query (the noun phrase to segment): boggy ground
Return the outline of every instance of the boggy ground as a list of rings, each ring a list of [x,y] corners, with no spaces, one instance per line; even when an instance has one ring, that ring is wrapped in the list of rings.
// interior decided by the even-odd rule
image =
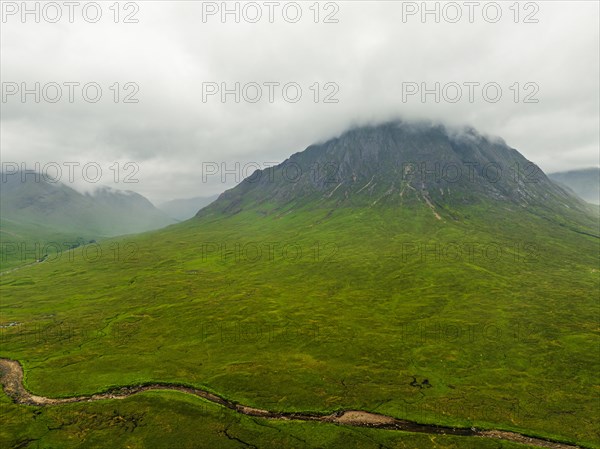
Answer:
[[[87,396],[80,396],[64,398],[51,398],[35,395],[28,391],[23,384],[23,369],[19,362],[8,359],[0,359],[0,377],[6,394],[16,403],[37,406],[49,406],[68,403],[100,401],[106,399],[123,399],[135,394],[153,390],[170,390],[182,392],[198,396],[242,414],[266,419],[312,421],[328,422],[346,426],[367,427],[442,435],[476,436],[509,441],[525,444],[530,446],[557,449],[571,449],[579,447],[554,441],[531,437],[517,433],[497,430],[484,430],[473,428],[461,428],[421,424],[374,413],[357,410],[345,410],[326,415],[321,415],[302,413],[277,413],[266,410],[241,405],[204,390],[175,384],[155,383],[150,384],[115,388],[108,391]]]

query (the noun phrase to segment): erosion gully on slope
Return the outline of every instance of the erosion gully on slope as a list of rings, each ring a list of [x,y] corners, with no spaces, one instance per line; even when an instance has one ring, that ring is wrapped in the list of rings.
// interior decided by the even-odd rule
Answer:
[[[1,358],[0,363],[0,379],[3,385],[5,393],[16,403],[37,406],[46,406],[79,402],[91,402],[106,399],[123,399],[135,394],[152,390],[167,390],[183,392],[197,396],[235,411],[242,414],[267,419],[313,421],[323,422],[349,426],[366,427],[433,434],[480,437],[511,441],[537,447],[556,449],[573,449],[581,447],[546,439],[530,437],[519,433],[497,430],[484,430],[473,428],[460,428],[417,423],[370,412],[354,410],[339,411],[328,415],[320,415],[305,413],[277,413],[242,405],[201,389],[176,384],[164,383],[156,383],[134,386],[126,386],[112,389],[106,392],[91,395],[65,398],[50,398],[34,395],[27,391],[23,384],[23,368],[18,361]]]

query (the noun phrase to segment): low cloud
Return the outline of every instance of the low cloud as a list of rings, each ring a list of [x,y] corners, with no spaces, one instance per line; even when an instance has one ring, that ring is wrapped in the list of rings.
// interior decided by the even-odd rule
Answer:
[[[263,20],[250,24],[243,15],[239,24],[231,14],[223,24],[219,14],[207,15],[207,9],[222,2],[139,2],[137,11],[121,9],[118,23],[114,23],[113,11],[103,4],[103,19],[92,24],[76,15],[73,22],[21,21],[19,14],[4,15],[1,30],[1,76],[5,93],[9,82],[30,88],[37,82],[51,96],[54,82],[63,87],[62,99],[54,104],[29,94],[23,104],[19,93],[3,98],[1,125],[2,160],[28,164],[76,161],[82,165],[97,161],[107,174],[98,183],[141,192],[156,203],[173,198],[213,195],[235,184],[235,178],[202,180],[202,164],[277,163],[312,143],[333,137],[351,126],[386,121],[394,118],[439,120],[452,125],[470,125],[487,134],[498,135],[548,172],[598,165],[599,129],[599,7],[597,2],[531,2],[538,10],[521,8],[517,24],[509,3],[500,2],[502,18],[493,24],[476,10],[470,24],[464,2],[456,2],[464,16],[456,23],[450,23],[452,10],[440,3],[440,23],[435,23],[435,15],[406,14],[422,2],[319,2],[318,24],[309,3],[301,3],[302,19],[292,24],[277,14],[269,24],[265,2],[254,2],[262,8]],[[109,167],[116,163],[121,167],[128,162],[137,164],[136,184],[117,183]],[[232,92],[221,102],[221,92],[203,97],[203,82],[233,90],[239,81],[240,102]],[[87,83],[98,83],[103,95],[96,103],[87,102],[81,89]],[[303,95],[296,103],[285,97],[284,86],[288,83],[288,95],[299,85]],[[71,104],[65,82],[79,83]],[[262,89],[262,99],[254,104],[247,99],[256,97],[256,84]],[[132,12],[139,23],[121,23]],[[87,182],[77,173],[78,187]],[[539,23],[523,23],[529,15]],[[268,83],[274,83],[270,103]],[[323,23],[328,16],[338,23]],[[427,2],[433,10],[437,2]]]

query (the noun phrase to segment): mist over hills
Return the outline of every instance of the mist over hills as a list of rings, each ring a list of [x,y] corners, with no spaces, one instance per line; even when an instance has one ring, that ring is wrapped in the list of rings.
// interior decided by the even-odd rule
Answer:
[[[90,193],[82,193],[60,182],[56,182],[38,174],[31,172],[22,177],[20,173],[2,175],[2,183],[0,197],[0,205],[2,209],[2,224],[5,232],[7,227],[34,227],[40,230],[59,231],[64,234],[75,234],[87,237],[99,238],[146,231],[163,227],[175,221],[153,206],[151,202],[141,195],[130,191],[122,191],[106,187],[102,187]],[[17,229],[12,229],[13,234],[18,234]]]
[[[180,221],[186,220],[193,217],[199,210],[208,205],[218,198],[219,195],[212,195],[214,196],[204,197],[200,196],[191,198],[176,199],[159,204],[157,207],[170,217]]]
[[[588,168],[552,173],[548,175],[550,179],[568,187],[584,200],[593,204],[600,204],[600,168],[595,168]]]
[[[75,323],[83,329],[101,329],[92,340],[62,339],[30,349],[19,337],[17,326],[6,328],[6,350],[14,360],[28,360],[33,367],[27,381],[41,391],[47,378],[56,380],[46,394],[60,397],[63,391],[106,391],[106,385],[136,385],[158,382],[207,387],[238,404],[249,402],[253,410],[310,411],[327,417],[338,410],[373,410],[396,418],[460,428],[506,429],[562,441],[587,443],[597,436],[595,423],[585,417],[597,415],[597,398],[591,395],[598,372],[597,349],[598,234],[597,209],[548,179],[539,168],[501,140],[482,136],[473,130],[401,123],[359,128],[295,154],[278,166],[256,173],[198,212],[195,218],[151,232],[73,248],[68,257],[58,257],[2,275],[5,321],[37,325]],[[69,188],[33,185],[27,189],[44,189],[45,195],[21,195],[21,206],[31,201],[37,211],[67,196],[81,208],[105,203],[117,208],[135,195],[104,191],[94,196],[74,195]],[[108,243],[100,257],[88,257],[86,249]],[[117,258],[110,249],[115,244],[125,251]],[[529,411],[515,415],[514,404]]]

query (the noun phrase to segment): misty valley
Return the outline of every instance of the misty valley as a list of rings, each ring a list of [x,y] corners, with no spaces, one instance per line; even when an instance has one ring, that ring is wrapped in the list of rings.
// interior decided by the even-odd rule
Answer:
[[[0,449],[600,449],[600,2],[562,0],[457,2],[451,1],[152,1],[70,2],[1,0],[0,9]]]
[[[554,448],[595,447],[593,416],[596,401],[588,395],[597,366],[592,361],[594,292],[598,290],[598,208],[552,180],[500,139],[490,139],[469,128],[459,131],[436,125],[395,122],[354,129],[254,173],[178,224],[138,194],[106,190],[86,195],[57,182],[40,182],[17,171],[2,193],[2,372],[9,427],[46,441],[77,438],[85,445],[104,434],[125,447],[133,441],[165,441],[156,447],[190,447],[192,428],[205,427],[216,448],[240,440],[257,447],[371,445],[426,445],[427,434],[461,447],[529,446]],[[103,206],[111,218],[110,227],[135,226],[119,211],[136,208],[147,217],[145,226],[167,223],[167,227],[115,238],[93,212]],[[81,413],[104,414],[113,407],[118,416],[136,416],[132,424],[120,429],[121,418],[97,426],[85,420]],[[194,420],[194,427],[165,432],[157,420]],[[54,235],[89,235],[98,239],[60,246]],[[469,176],[442,176],[442,170],[414,169],[442,165],[463,169]],[[514,167],[489,176],[486,167]],[[86,210],[79,204],[97,201],[100,194],[102,201]],[[50,425],[59,416],[68,420],[56,428]],[[336,170],[314,171],[314,166],[330,166]],[[22,232],[35,224],[33,234]]]

